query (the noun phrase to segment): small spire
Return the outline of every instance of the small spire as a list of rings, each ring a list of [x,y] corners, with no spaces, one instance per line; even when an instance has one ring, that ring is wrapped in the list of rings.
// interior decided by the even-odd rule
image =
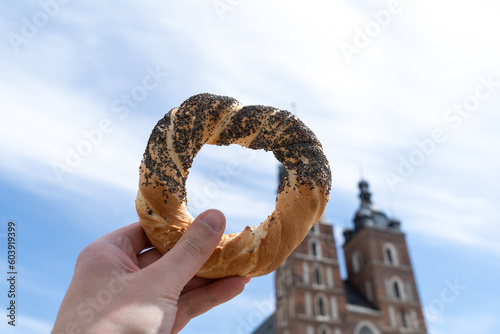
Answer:
[[[361,180],[358,184],[358,186],[360,190],[360,194],[359,196],[362,202],[362,204],[371,204],[371,194],[369,190],[369,186],[368,182],[363,179],[361,179]]]

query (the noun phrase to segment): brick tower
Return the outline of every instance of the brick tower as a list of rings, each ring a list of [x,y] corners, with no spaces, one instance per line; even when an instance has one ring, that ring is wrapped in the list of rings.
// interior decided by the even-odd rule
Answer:
[[[358,291],[380,312],[380,316],[372,320],[381,333],[425,333],[426,329],[415,280],[404,233],[400,229],[400,222],[389,218],[372,203],[368,183],[363,180],[359,184],[361,204],[354,218],[354,230],[344,230],[345,243],[343,246],[348,277],[346,283]],[[376,330],[371,330],[376,334]]]
[[[354,228],[344,230],[345,243],[343,247],[345,258],[347,276],[346,280],[341,279],[336,245],[332,226],[322,217],[310,231],[303,241],[275,272],[276,302],[276,312],[256,330],[255,334],[427,334],[417,289],[404,234],[401,230],[399,221],[389,218],[372,203],[368,183],[362,180],[359,184],[361,204],[354,217]]]

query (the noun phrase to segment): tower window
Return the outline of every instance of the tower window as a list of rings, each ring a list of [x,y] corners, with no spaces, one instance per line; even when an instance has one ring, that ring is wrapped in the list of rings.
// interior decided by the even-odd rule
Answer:
[[[388,248],[386,248],[386,258],[388,263],[393,264],[394,262],[392,253],[390,249]]]
[[[399,263],[398,258],[397,251],[394,245],[390,243],[386,243],[383,248],[384,252],[384,259],[385,263],[390,265],[397,266]]]
[[[321,297],[319,298],[318,299],[318,315],[323,316],[327,315],[326,314],[325,300]]]
[[[401,292],[400,287],[397,281],[394,281],[393,283],[393,287],[394,297],[399,300],[401,300]]]
[[[386,286],[387,296],[390,298],[398,300],[407,300],[406,295],[404,289],[404,283],[399,277],[395,276],[390,279],[386,280]]]
[[[326,297],[325,295],[320,293],[321,294],[316,295],[315,300],[315,313],[317,317],[318,320],[325,320],[330,318],[328,311],[328,307]]]
[[[311,240],[310,243],[310,253],[313,257],[318,258],[322,257],[321,256],[321,248],[319,242],[316,240]]]
[[[321,271],[319,267],[317,265],[314,270],[314,283],[317,285],[322,285],[322,280]]]
[[[359,251],[355,251],[352,256],[352,268],[354,273],[358,273],[361,269],[363,264],[362,261],[362,257]]]

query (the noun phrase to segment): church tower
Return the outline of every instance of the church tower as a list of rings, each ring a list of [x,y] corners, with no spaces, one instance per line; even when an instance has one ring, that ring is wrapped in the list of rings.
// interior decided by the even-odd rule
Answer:
[[[404,234],[401,230],[399,221],[389,218],[372,203],[368,182],[361,180],[359,184],[361,204],[354,218],[354,230],[344,230],[345,243],[343,246],[348,277],[346,283],[362,293],[373,306],[380,311],[380,318],[373,321],[382,333],[426,333],[426,328],[410,258]]]
[[[389,218],[372,203],[368,183],[363,180],[359,182],[360,196],[360,206],[353,219],[354,227],[344,231],[345,242],[343,246],[347,276],[345,280],[341,278],[336,245],[332,226],[322,217],[309,232],[301,243],[275,272],[276,312],[252,333],[255,334],[427,334],[426,327],[405,237],[398,220]],[[283,166],[280,170],[280,180],[284,171]]]

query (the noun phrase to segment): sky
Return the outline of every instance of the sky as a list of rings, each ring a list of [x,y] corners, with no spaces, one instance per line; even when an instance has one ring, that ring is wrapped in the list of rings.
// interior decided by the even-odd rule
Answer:
[[[342,257],[342,230],[352,226],[352,218],[359,205],[357,184],[362,176],[370,183],[373,201],[386,213],[402,221],[430,334],[470,333],[495,334],[500,332],[498,283],[500,279],[499,173],[500,75],[499,4],[492,0],[465,1],[393,0],[284,1],[240,0],[120,2],[116,1],[41,0],[33,1],[0,2],[0,200],[1,271],[7,277],[7,231],[10,220],[16,224],[18,297],[17,327],[6,325],[7,283],[2,277],[0,333],[50,333],[80,250],[100,236],[137,220],[134,204],[138,181],[138,169],[151,129],[164,114],[194,94],[206,92],[234,97],[244,105],[262,104],[295,112],[319,137],[332,168],[333,190],[324,216],[335,228],[336,243]],[[234,147],[206,147],[197,155],[188,179],[189,209],[194,216],[211,207],[225,212],[228,233],[259,224],[273,211],[277,181],[277,162],[271,153]],[[254,279],[239,297],[193,320],[181,333],[247,334],[274,310],[274,278],[272,274]],[[228,178],[224,173],[234,165],[240,168]]]

